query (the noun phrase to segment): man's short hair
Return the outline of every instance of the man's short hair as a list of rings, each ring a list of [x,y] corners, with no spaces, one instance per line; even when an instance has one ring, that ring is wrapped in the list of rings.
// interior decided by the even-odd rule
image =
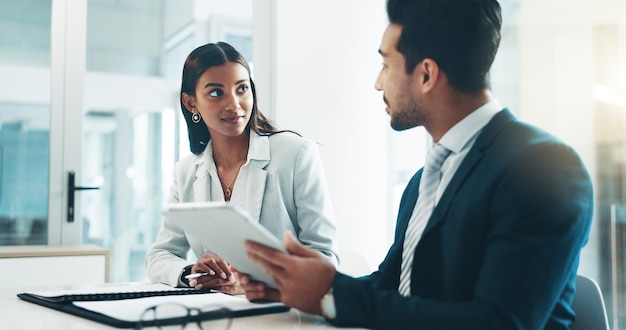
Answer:
[[[402,32],[396,49],[403,54],[406,60],[407,73],[411,73],[417,64],[426,58],[434,60],[446,75],[452,87],[459,91],[471,93],[476,93],[490,88],[489,71],[495,57],[500,41],[500,31],[502,22],[500,4],[495,0],[388,0],[387,5],[388,18],[390,22],[402,26]]]

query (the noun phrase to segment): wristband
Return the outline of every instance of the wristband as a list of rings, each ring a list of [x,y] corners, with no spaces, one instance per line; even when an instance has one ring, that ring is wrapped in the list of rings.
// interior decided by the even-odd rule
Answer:
[[[185,277],[191,274],[191,272],[193,265],[189,265],[185,267],[184,266],[183,271],[180,277],[180,281],[188,286],[189,286],[189,280]]]

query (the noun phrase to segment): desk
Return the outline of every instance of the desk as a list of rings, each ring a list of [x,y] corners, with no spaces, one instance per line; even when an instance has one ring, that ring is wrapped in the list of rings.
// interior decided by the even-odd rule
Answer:
[[[54,290],[69,290],[83,288],[87,286],[30,286],[32,287],[0,288],[0,323],[3,329],[21,330],[26,329],[83,329],[87,330],[106,329],[118,329],[103,324],[24,301],[20,300],[16,295],[20,292]],[[323,317],[303,313],[291,308],[289,312],[237,318],[233,320],[232,328],[240,330],[253,329],[333,329],[335,328],[326,322]],[[114,285],[112,284],[105,284],[98,286]]]
[[[0,274],[0,287],[29,285],[31,283],[40,283],[44,280],[46,285],[60,285],[102,283],[108,282],[109,262],[109,251],[101,247],[90,245],[62,246],[38,245],[23,245],[19,246],[0,246],[0,269],[4,269]],[[40,273],[45,268],[45,277]],[[9,269],[13,271],[3,271]]]

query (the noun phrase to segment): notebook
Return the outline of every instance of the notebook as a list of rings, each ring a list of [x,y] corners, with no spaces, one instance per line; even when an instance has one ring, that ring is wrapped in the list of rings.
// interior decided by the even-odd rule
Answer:
[[[211,289],[204,289],[198,290],[190,288],[174,289],[170,287],[164,288],[158,288],[158,289],[146,291],[105,292],[85,293],[78,292],[76,293],[59,292],[58,294],[50,295],[50,292],[36,293],[22,293],[21,295],[31,296],[35,299],[45,300],[51,303],[69,303],[85,301],[119,300],[130,299],[134,299],[159,296],[180,295],[202,294],[215,292]]]
[[[206,312],[205,319],[214,319],[228,317],[236,317],[285,312],[290,309],[281,303],[256,303],[250,302],[243,296],[232,296],[208,289],[202,290],[172,288],[163,284],[143,284],[134,285],[109,286],[85,289],[57,291],[24,292],[16,295],[22,300],[119,328],[135,328],[141,320],[144,311],[153,306],[168,304],[176,304],[192,308],[199,308]],[[154,322],[143,322],[142,326],[152,326]],[[229,310],[228,314],[223,313],[224,309]],[[171,319],[181,318],[178,316]]]

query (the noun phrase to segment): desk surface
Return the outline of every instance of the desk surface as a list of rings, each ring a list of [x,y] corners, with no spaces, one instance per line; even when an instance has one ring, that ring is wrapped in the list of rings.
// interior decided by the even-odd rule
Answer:
[[[95,245],[81,245],[63,246],[41,245],[15,245],[11,246],[0,246],[0,257],[5,258],[45,257],[58,256],[75,256],[98,255],[103,255],[108,258],[109,254],[109,250]]]
[[[112,327],[86,319],[21,300],[16,295],[20,292],[54,290],[71,290],[83,287],[62,286],[40,287],[33,286],[31,287],[7,288],[0,288],[0,323],[4,329],[83,329],[87,330],[98,329],[117,329]],[[238,318],[234,318],[232,328],[241,330],[252,329],[334,329],[320,316],[306,314],[291,308],[289,312]]]

